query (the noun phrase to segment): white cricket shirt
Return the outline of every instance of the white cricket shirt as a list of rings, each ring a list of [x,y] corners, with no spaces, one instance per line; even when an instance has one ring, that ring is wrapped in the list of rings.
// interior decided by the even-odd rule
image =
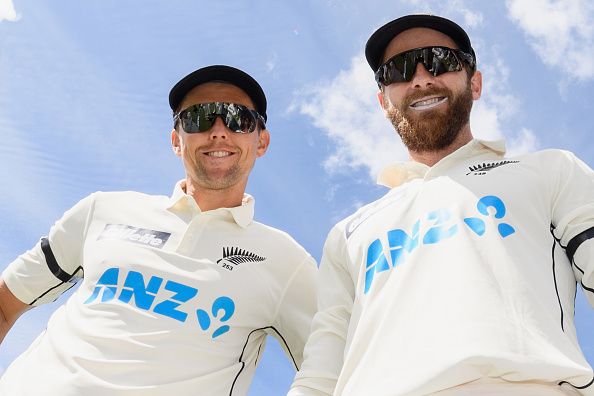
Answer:
[[[590,239],[579,246],[571,265],[564,248],[576,235],[594,226],[594,172],[569,152],[550,150],[504,159],[505,143],[474,140],[430,168],[420,163],[394,164],[383,170],[378,181],[392,188],[383,198],[361,209],[335,226],[329,234],[320,266],[318,297],[319,312],[314,319],[311,336],[305,350],[306,359],[289,395],[396,396],[426,395],[484,378],[498,379],[519,384],[527,381],[558,388],[571,386],[584,395],[594,395],[593,374],[579,347],[574,326],[574,304],[577,282],[581,283],[590,302],[594,305],[594,243]]]
[[[26,352],[14,361],[0,380],[0,394],[24,396],[163,395],[246,395],[268,335],[277,338],[296,368],[302,363],[302,352],[315,309],[315,262],[307,252],[285,233],[253,221],[254,199],[246,194],[243,206],[201,212],[193,198],[185,194],[178,182],[171,198],[130,192],[95,193],[79,202],[52,227],[47,240],[61,272],[83,278],[77,290],[50,318],[47,328]],[[52,301],[73,284],[57,279],[39,243],[35,248],[21,256],[4,271],[3,276],[8,288],[23,302],[35,305]]]

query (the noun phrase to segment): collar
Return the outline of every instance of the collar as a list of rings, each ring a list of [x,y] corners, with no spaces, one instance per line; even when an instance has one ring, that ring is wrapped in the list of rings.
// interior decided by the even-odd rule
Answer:
[[[246,228],[253,220],[255,203],[255,199],[250,194],[244,194],[241,206],[229,208],[219,208],[204,212],[199,207],[194,198],[184,192],[186,180],[180,180],[175,186],[172,195],[168,201],[167,210],[174,210],[182,212],[190,212],[194,215],[203,214],[201,213],[227,217],[231,219],[242,228]]]
[[[377,183],[392,188],[397,187],[412,179],[424,178],[430,169],[446,166],[450,166],[463,160],[472,157],[482,155],[487,153],[499,156],[504,156],[506,151],[504,138],[493,142],[479,139],[474,139],[451,154],[442,159],[432,167],[416,162],[397,162],[387,166],[380,173],[377,179]]]

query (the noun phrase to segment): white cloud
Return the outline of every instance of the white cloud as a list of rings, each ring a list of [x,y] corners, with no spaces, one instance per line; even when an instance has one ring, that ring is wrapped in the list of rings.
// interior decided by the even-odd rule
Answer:
[[[335,79],[329,82],[321,82],[297,94],[297,102],[291,107],[311,117],[314,125],[326,134],[337,146],[324,163],[325,170],[331,175],[336,172],[345,172],[363,167],[368,168],[370,177],[374,182],[381,168],[395,161],[406,161],[408,157],[407,151],[391,124],[384,116],[377,98],[378,89],[363,54],[352,58],[350,69],[341,71]],[[508,152],[517,154],[533,151],[537,148],[537,141],[531,131],[524,129],[514,132],[506,128],[504,134],[501,122],[511,119],[521,105],[508,90],[507,83],[508,70],[501,63],[495,67],[485,66],[484,75],[483,98],[474,103],[471,119],[471,129],[476,137],[489,140],[494,140],[507,137]]]
[[[406,1],[401,1],[402,4],[409,5],[414,5],[415,13],[420,12],[426,12],[446,17],[458,22],[460,24],[465,28],[475,28],[483,23],[483,13],[472,9],[466,5],[467,1],[463,0],[450,0],[438,2],[431,0],[408,0]],[[462,18],[453,17],[458,15]]]
[[[494,140],[503,138],[504,136],[501,125],[501,121],[512,117],[519,105],[518,100],[511,94],[507,83],[509,71],[503,60],[497,60],[495,65],[485,63],[481,63],[480,67],[483,77],[483,86],[481,99],[474,104],[471,119],[471,129],[475,137],[488,140]]]
[[[464,25],[466,28],[473,27],[477,27],[482,25],[483,23],[483,14],[480,12],[476,12],[469,9],[463,9],[461,11],[464,16]]]
[[[526,128],[522,128],[518,135],[509,139],[507,142],[507,154],[511,157],[516,155],[523,154],[535,151],[535,149],[538,145],[538,141],[535,134],[530,130]]]
[[[377,98],[378,88],[374,81],[372,72],[362,54],[352,59],[350,70],[341,71],[335,79],[329,82],[321,82],[298,94],[298,102],[295,106],[304,114],[309,115],[313,120],[313,124],[327,134],[330,139],[336,143],[336,150],[325,160],[324,167],[329,174],[356,169],[362,166],[369,168],[369,174],[375,180],[381,168],[392,162],[399,160],[406,160],[408,156],[405,149],[391,124],[384,116]]]
[[[270,72],[275,68],[278,58],[277,54],[275,52],[270,59],[266,62],[266,67],[268,72]]]
[[[481,63],[480,69],[483,75],[483,89],[481,99],[475,102],[471,116],[471,129],[475,137],[487,140],[496,140],[506,137],[507,155],[511,156],[534,151],[538,149],[538,141],[533,132],[528,129],[519,127],[514,124],[514,116],[521,107],[522,103],[515,97],[508,83],[509,70],[505,65],[505,60],[497,59],[496,64]],[[508,127],[509,123],[514,127]]]
[[[591,22],[594,17],[594,2],[587,0],[506,0],[510,18],[524,31],[529,40],[532,47],[544,63],[549,66],[563,71],[563,75],[567,75],[583,80],[594,79],[594,52],[587,50],[594,45],[594,27]]]
[[[4,20],[11,21],[16,21],[20,19],[20,15],[17,14],[14,8],[14,5],[12,0],[0,0],[0,23]]]

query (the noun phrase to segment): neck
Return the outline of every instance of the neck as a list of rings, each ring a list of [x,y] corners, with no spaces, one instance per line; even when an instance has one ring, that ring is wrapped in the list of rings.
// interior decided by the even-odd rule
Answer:
[[[200,208],[203,212],[220,208],[228,208],[241,206],[243,203],[244,194],[246,185],[236,185],[226,188],[214,190],[216,189],[203,188],[192,183],[190,179],[186,179],[186,183],[182,184],[182,188],[186,194],[192,196]]]
[[[444,158],[470,142],[473,138],[469,125],[461,131],[453,142],[447,147],[434,151],[416,152],[409,149],[409,161],[422,163],[430,167],[431,167]]]

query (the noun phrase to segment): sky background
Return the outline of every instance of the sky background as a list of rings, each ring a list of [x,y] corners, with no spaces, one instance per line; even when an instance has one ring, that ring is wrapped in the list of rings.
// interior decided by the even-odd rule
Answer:
[[[379,108],[373,74],[363,56],[365,42],[378,27],[397,17],[414,12],[429,12],[448,17],[464,27],[471,38],[483,76],[483,94],[472,110],[471,127],[475,137],[490,139],[506,138],[510,155],[553,147],[572,151],[592,167],[594,163],[592,91],[594,87],[594,4],[591,0],[394,1],[374,0],[224,1],[142,1],[68,0],[43,2],[0,0],[0,232],[0,270],[37,242],[66,210],[93,191],[131,190],[170,196],[175,183],[185,176],[181,160],[173,154],[170,139],[172,125],[168,91],[183,75],[210,64],[229,64],[250,73],[262,86],[268,98],[268,128],[271,134],[271,148],[257,162],[246,191],[256,198],[256,220],[290,233],[319,262],[324,241],[331,226],[360,207],[384,195],[388,190],[374,183],[380,169],[391,162],[407,160],[406,150]],[[277,343],[270,339],[249,395],[283,395],[290,387],[294,371]],[[65,300],[63,296],[58,302],[34,309],[20,318],[0,348],[0,374],[44,328],[51,313]],[[594,313],[580,292],[576,301],[576,328],[587,360],[594,365]]]

